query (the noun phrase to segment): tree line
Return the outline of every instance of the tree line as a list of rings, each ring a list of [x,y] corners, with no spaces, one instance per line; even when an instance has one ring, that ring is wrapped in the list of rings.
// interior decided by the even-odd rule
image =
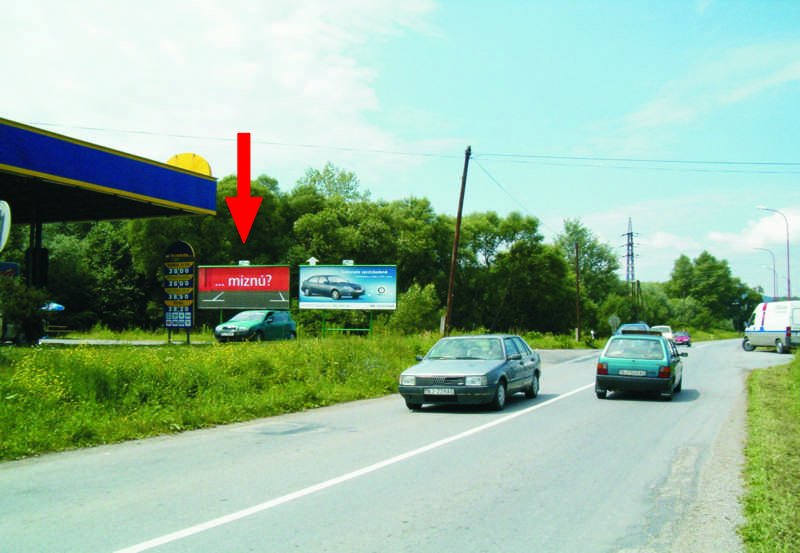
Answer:
[[[281,190],[276,180],[263,174],[251,184],[252,193],[264,199],[246,244],[242,244],[223,198],[236,195],[236,176],[222,177],[217,186],[217,216],[189,216],[90,223],[48,224],[42,235],[49,251],[48,286],[29,303],[34,304],[45,297],[66,307],[58,322],[74,329],[86,329],[99,324],[114,330],[163,327],[162,269],[166,247],[178,239],[192,244],[199,265],[230,265],[246,259],[254,265],[290,265],[293,283],[297,283],[298,267],[313,255],[324,264],[338,264],[349,258],[360,264],[397,264],[399,301],[396,313],[378,315],[386,325],[401,332],[438,329],[446,298],[455,222],[452,216],[436,213],[427,199],[412,197],[395,201],[376,201],[360,189],[357,175],[327,163],[322,169],[309,169],[288,193]],[[513,212],[505,216],[490,211],[467,214],[463,218],[455,280],[452,326],[463,330],[571,332],[580,317],[582,330],[607,335],[612,314],[624,322],[636,320],[700,328],[739,328],[762,296],[732,275],[727,262],[704,252],[693,260],[684,255],[677,259],[669,282],[644,284],[635,288],[618,278],[619,257],[613,248],[601,242],[579,220],[567,220],[553,244],[545,243],[536,217]],[[24,264],[28,230],[15,225],[3,258]],[[8,315],[20,297],[19,287],[2,278],[0,304]],[[306,330],[313,332],[320,316],[313,312],[294,313]],[[368,315],[359,311],[328,314],[352,325]],[[212,325],[219,321],[219,312],[197,311],[198,324]]]

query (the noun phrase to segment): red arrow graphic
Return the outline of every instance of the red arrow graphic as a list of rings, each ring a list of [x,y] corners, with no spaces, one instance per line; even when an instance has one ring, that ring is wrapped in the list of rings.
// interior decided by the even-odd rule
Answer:
[[[251,146],[250,133],[237,133],[237,196],[225,198],[238,232],[243,243],[247,240],[255,218],[263,199],[262,197],[254,197],[250,196]]]

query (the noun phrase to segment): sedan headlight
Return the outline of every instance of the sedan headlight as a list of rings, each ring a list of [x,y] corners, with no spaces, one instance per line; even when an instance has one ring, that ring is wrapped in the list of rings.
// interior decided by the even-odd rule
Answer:
[[[409,386],[413,386],[416,384],[415,380],[415,376],[411,375],[401,375],[400,378],[400,385]]]
[[[465,381],[465,386],[485,386],[487,382],[486,376],[466,376]]]

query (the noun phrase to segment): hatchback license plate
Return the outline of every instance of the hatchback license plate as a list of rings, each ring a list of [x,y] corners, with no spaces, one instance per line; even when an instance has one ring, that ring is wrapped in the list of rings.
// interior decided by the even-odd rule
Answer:
[[[423,391],[425,395],[446,395],[448,396],[455,395],[455,390],[452,388],[427,388]]]
[[[644,376],[647,374],[646,371],[642,370],[619,370],[619,374],[622,376]]]

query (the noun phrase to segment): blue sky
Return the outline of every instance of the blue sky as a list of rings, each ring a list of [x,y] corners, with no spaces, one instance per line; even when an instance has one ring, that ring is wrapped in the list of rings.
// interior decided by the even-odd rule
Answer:
[[[2,116],[158,160],[189,150],[206,157],[218,178],[235,172],[237,132],[252,132],[253,174],[268,173],[288,191],[309,167],[322,167],[327,160],[356,174],[373,199],[428,197],[438,212],[455,213],[465,147],[473,147],[464,211],[520,212],[537,217],[548,242],[562,230],[564,219],[578,219],[621,255],[629,217],[637,235],[636,277],[646,281],[666,281],[679,254],[695,257],[704,250],[730,263],[734,276],[772,292],[772,259],[763,247],[775,253],[780,293],[786,290],[786,226],[781,215],[757,209],[758,204],[778,209],[788,218],[795,294],[800,293],[800,159],[797,136],[800,118],[800,1],[591,2],[314,0],[257,3],[240,0],[182,3],[142,1],[107,4],[32,1],[5,8],[0,60]]]

